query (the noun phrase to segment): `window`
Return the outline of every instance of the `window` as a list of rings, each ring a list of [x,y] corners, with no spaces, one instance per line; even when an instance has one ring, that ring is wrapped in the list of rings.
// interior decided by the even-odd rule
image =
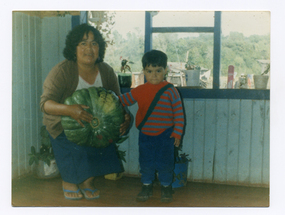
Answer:
[[[192,68],[198,66],[200,69],[200,84],[196,84],[197,88],[208,88],[225,89],[229,88],[242,89],[254,89],[253,76],[260,74],[270,67],[270,37],[269,33],[270,29],[270,16],[269,12],[222,12],[220,42],[218,38],[215,46],[213,33],[204,33],[203,27],[207,28],[210,32],[216,30],[211,30],[209,26],[215,26],[215,16],[219,13],[209,12],[150,12],[151,17],[150,20],[151,36],[149,48],[157,48],[166,52],[170,58],[170,66],[175,67],[176,70],[170,70],[171,73],[169,79],[179,86],[193,86],[187,84],[187,74],[194,74],[194,71],[186,71],[184,66],[187,62]],[[186,76],[186,83],[182,81],[177,84],[177,76]],[[233,80],[230,82],[231,71]],[[217,62],[212,62],[215,57]],[[216,77],[216,81],[214,80],[213,73]],[[216,71],[213,71],[216,63]],[[220,48],[220,53],[216,50]],[[267,87],[269,89],[269,80]]]
[[[152,48],[164,51],[168,57],[168,64],[169,70],[167,80],[177,86],[182,87],[207,88],[212,88],[213,78],[213,33],[184,32],[165,33],[152,33]],[[152,22],[153,28],[168,27],[210,27],[214,26],[214,12],[169,12],[158,12],[152,15]],[[191,70],[187,70],[187,66],[192,68]],[[181,29],[181,31],[187,31],[187,29]]]
[[[233,88],[242,89],[244,88],[249,89],[254,89],[253,75],[259,75],[266,70],[270,62],[270,12],[258,11],[252,12],[249,11],[245,12],[222,12],[222,35],[221,40],[222,44],[221,53],[221,69],[220,88],[227,88],[227,82],[229,66],[232,65],[234,69],[234,83]],[[243,84],[241,80],[247,79],[247,83]],[[270,89],[269,85],[270,81],[268,81],[267,89]]]
[[[248,90],[255,88],[252,84],[252,74],[260,74],[268,67],[270,60],[270,12],[215,12],[211,11],[201,12],[193,11],[179,12],[170,12],[164,11],[156,12],[134,11],[90,11],[88,14],[88,22],[100,28],[105,37],[108,41],[108,45],[105,57],[105,61],[113,67],[116,72],[120,72],[121,59],[127,59],[134,64],[130,64],[133,73],[141,73],[142,69],[141,64],[141,58],[144,52],[154,48],[165,51],[169,58],[169,68],[168,79],[176,85],[184,97],[192,97],[194,89],[196,98],[224,98],[269,99],[269,91],[263,90]],[[193,65],[201,69],[200,75],[199,86],[187,86],[187,77],[189,74],[184,73],[186,63]],[[228,87],[228,72],[231,65],[233,66],[233,82],[232,87]],[[240,87],[240,79],[246,77],[246,82],[251,84],[246,88]],[[108,19],[106,17],[112,18],[110,23],[106,25]],[[100,17],[105,17],[100,23]]]

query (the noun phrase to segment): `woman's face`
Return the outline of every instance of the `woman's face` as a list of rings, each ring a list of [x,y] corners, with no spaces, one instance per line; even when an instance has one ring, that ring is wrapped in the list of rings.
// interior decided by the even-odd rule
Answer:
[[[95,40],[94,36],[92,32],[89,32],[87,36],[87,34],[85,34],[81,42],[80,41],[76,49],[77,63],[81,64],[92,65],[96,64],[95,63],[95,62],[99,56],[99,45]]]

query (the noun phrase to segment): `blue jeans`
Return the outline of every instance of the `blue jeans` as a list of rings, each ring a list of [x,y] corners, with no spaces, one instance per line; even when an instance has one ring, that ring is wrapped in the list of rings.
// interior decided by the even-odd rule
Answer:
[[[154,181],[156,170],[158,173],[158,178],[162,186],[167,186],[171,184],[173,179],[174,163],[174,138],[169,138],[174,128],[169,128],[161,134],[157,136],[150,136],[146,135],[141,132],[139,134],[139,153],[140,173],[142,174],[141,178],[141,182],[145,184],[150,184]]]

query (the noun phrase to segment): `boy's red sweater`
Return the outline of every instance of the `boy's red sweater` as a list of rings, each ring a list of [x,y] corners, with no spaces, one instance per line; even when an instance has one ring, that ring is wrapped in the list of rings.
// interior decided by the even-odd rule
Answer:
[[[153,111],[142,128],[142,132],[147,135],[155,136],[160,134],[168,128],[174,126],[174,130],[172,134],[173,137],[180,139],[182,135],[184,126],[184,113],[182,105],[181,99],[177,90],[175,87],[170,87],[162,94]],[[148,82],[133,89],[128,93],[123,94],[119,96],[121,101],[124,106],[129,106],[137,102],[139,107],[136,116],[136,128],[141,123],[145,116],[155,96],[159,90],[163,87],[169,83],[166,81],[164,81],[159,84],[155,85],[148,83]]]

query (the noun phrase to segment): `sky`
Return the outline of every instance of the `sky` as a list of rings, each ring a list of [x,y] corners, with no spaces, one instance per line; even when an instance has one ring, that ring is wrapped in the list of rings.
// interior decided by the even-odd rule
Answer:
[[[222,11],[222,35],[225,36],[229,35],[229,33],[234,31],[243,33],[243,35],[247,37],[254,34],[259,35],[266,35],[270,34],[270,11],[263,10],[265,11]],[[203,27],[210,27],[214,26],[214,11],[161,11],[153,17],[153,26],[156,27],[177,26],[190,27],[194,27],[198,26]],[[145,15],[144,11],[116,11],[115,24],[113,30],[117,30],[121,34],[125,36],[127,32],[131,31],[135,28],[139,28],[141,32],[144,32],[144,19]]]

